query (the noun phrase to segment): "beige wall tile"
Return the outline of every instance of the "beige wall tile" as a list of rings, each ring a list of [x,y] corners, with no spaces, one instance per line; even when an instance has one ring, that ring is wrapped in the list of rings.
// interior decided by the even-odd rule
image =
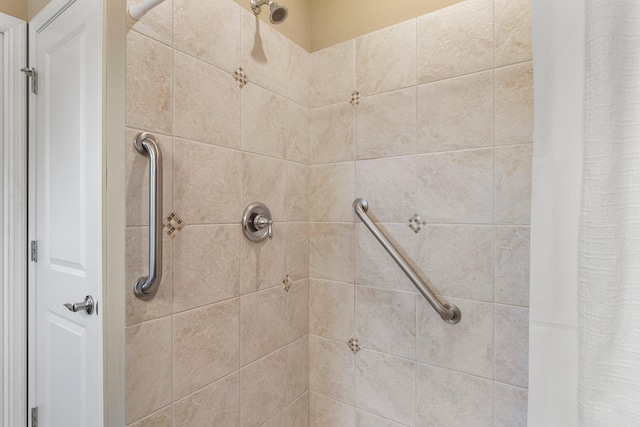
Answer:
[[[401,292],[392,290],[369,288],[356,286],[356,335],[360,343],[364,348],[378,351],[410,359],[415,359],[416,353],[416,297],[414,292]]]
[[[287,129],[285,153],[287,159],[305,164],[309,164],[310,127],[310,110],[294,102],[289,101],[288,104],[287,121],[288,125]]]
[[[240,148],[240,89],[230,74],[210,65],[176,51],[174,55],[174,132],[175,136],[231,148]]]
[[[139,20],[134,20],[127,12],[127,28],[132,29],[137,32],[167,45],[171,45],[173,41],[173,0],[168,0],[155,7]],[[127,0],[127,10],[134,5],[141,3],[142,0]]]
[[[130,127],[168,134],[172,132],[172,75],[173,52],[169,47],[131,30],[127,35],[126,93],[126,125]]]
[[[250,82],[241,90],[241,115],[242,119],[241,134],[241,146],[243,150],[280,158],[285,158],[286,141],[288,122],[288,101],[283,97],[262,88]]]
[[[355,88],[355,42],[352,40],[318,51],[311,54],[310,95],[311,106],[316,107],[348,101]]]
[[[411,20],[356,38],[356,88],[362,95],[369,95],[403,88],[416,85],[416,20]]]
[[[325,279],[346,282],[353,282],[355,265],[354,260],[354,249],[355,233],[354,224],[334,224],[312,223],[309,226],[309,251],[310,263],[309,272],[311,278]]]
[[[423,85],[418,87],[417,92],[418,139],[417,152],[434,152],[493,146],[493,71],[487,71]]]
[[[134,287],[138,279],[149,274],[148,267],[149,267],[148,258],[149,249],[148,228],[126,228],[126,255],[125,259],[126,267],[125,286],[126,324],[130,325],[171,314],[172,310],[173,291],[172,268],[173,241],[163,232],[163,260],[162,279],[156,295],[151,301],[143,301],[137,298],[134,293]]]
[[[281,286],[270,289],[242,296],[241,301],[241,365],[243,366],[256,360],[286,345],[287,341],[287,294]]]
[[[418,83],[425,83],[488,69],[493,66],[493,0],[467,0],[454,5],[423,16],[417,19],[417,67]]]
[[[346,342],[335,341],[313,335],[309,335],[309,390],[319,393],[336,400],[349,404],[353,404],[354,400],[354,356]],[[314,412],[312,408],[312,421]]]
[[[416,260],[419,267],[437,294],[484,301],[493,301],[493,231],[491,226],[443,225],[428,225],[419,234],[417,238],[417,253]]]
[[[404,223],[415,214],[416,200],[416,157],[398,157],[361,161],[356,162],[356,196],[366,199],[369,204],[368,215],[374,217],[376,221]]]
[[[287,421],[287,412],[286,408],[280,412],[268,421],[261,426],[264,427],[282,427],[286,425]]]
[[[238,369],[239,355],[239,299],[235,299],[174,315],[173,324],[174,360],[173,359],[174,386],[173,391],[174,399],[178,399]]]
[[[126,422],[130,423],[148,415],[157,410],[171,403],[172,377],[172,357],[171,318],[167,317],[126,328],[126,365],[125,369],[126,381]]]
[[[294,282],[309,277],[309,253],[308,246],[309,240],[308,227],[308,223],[287,223],[287,264],[286,271]]]
[[[311,279],[309,290],[309,327],[310,333],[344,342],[354,337],[354,321],[355,317],[354,308],[354,285],[345,283],[333,282]]]
[[[240,154],[236,151],[184,140],[174,140],[174,208],[178,214],[187,224],[208,223],[236,223],[241,215],[240,198]]]
[[[356,283],[363,285],[381,288],[386,288],[409,291],[415,291],[415,287],[394,261],[366,227],[362,224],[357,224],[356,261]],[[415,266],[412,260],[416,260],[416,234],[405,224],[381,224],[376,224],[387,238],[408,261],[410,265]]]
[[[125,145],[126,179],[126,220],[127,226],[149,225],[149,158],[142,155],[136,150],[133,144],[134,139],[140,131],[127,128]],[[163,218],[171,213],[173,202],[173,143],[170,137],[158,134],[154,134],[157,140],[162,159],[163,178],[162,182],[163,188]]]
[[[532,61],[495,70],[495,145],[506,145],[533,142],[533,66]]]
[[[531,60],[532,58],[532,48],[531,5],[531,1],[527,0],[495,0],[495,63],[495,67]]]
[[[242,9],[241,16],[242,40],[241,45],[242,67],[248,77],[249,81],[282,96],[286,96],[288,92],[287,84],[288,78],[288,60],[289,50],[286,38],[278,32],[258,19],[253,13]]]
[[[240,413],[241,421],[241,426],[252,427],[260,426],[287,406],[287,392],[286,348],[283,348],[241,369],[240,373],[241,379],[240,393],[241,405]]]
[[[354,410],[353,406],[348,405],[317,393],[310,393],[309,399],[310,401],[310,427],[354,427]]]
[[[417,426],[440,425],[467,427],[488,427],[493,425],[493,381],[428,365],[418,364],[417,387]]]
[[[529,343],[528,338],[529,310],[525,308],[495,304],[495,379],[498,381],[522,387],[528,387],[528,358]]]
[[[305,394],[292,403],[287,409],[288,414],[286,427],[309,427],[309,393],[305,393]]]
[[[527,389],[512,386],[496,382],[494,386],[494,404],[495,416],[494,427],[527,427],[527,422],[528,393]]]
[[[495,148],[495,222],[501,224],[530,224],[531,200],[532,160],[532,144]]]
[[[287,185],[285,199],[285,219],[291,221],[308,221],[309,215],[309,201],[310,197],[309,190],[310,168],[309,166],[293,162],[287,162]]]
[[[416,371],[415,362],[381,353],[365,350],[359,352],[356,357],[356,406],[384,417],[408,425],[413,425],[415,419],[416,403],[415,391]]]
[[[386,419],[377,416],[361,410],[357,408],[355,414],[356,418],[355,425],[357,427],[402,427],[401,425]]]
[[[491,223],[493,216],[493,191],[492,187],[493,175],[493,154],[491,148],[465,151],[422,155],[417,157],[418,187],[417,200],[418,214],[428,222],[465,223]]]
[[[530,231],[529,227],[495,227],[495,270],[494,298],[497,303],[525,306],[529,306],[529,281]]]
[[[286,220],[285,197],[287,189],[287,161],[244,153],[242,155],[242,211],[250,204],[256,202],[260,202],[266,205],[271,213],[274,222],[281,222]],[[238,221],[240,217],[234,220]]]
[[[460,309],[462,316],[460,322],[454,325],[445,323],[442,319],[421,295],[417,295],[418,350],[417,355],[418,361],[491,379],[493,378],[493,304],[468,300],[448,298],[447,302],[454,304]]]
[[[179,401],[174,404],[174,427],[210,426],[215,427],[239,426],[239,374],[236,372],[214,383]]]
[[[238,296],[240,292],[240,251],[239,246],[240,230],[237,225],[211,226],[199,226],[189,225],[181,231],[175,239],[174,306],[174,313]]]
[[[174,47],[188,54],[228,72],[233,72],[240,64],[240,8],[231,0],[217,0],[214,7],[209,3],[203,3],[196,0],[174,0]]]
[[[295,340],[309,333],[309,286],[308,279],[304,279],[293,283],[287,294],[287,336],[288,342]]]
[[[292,402],[308,391],[309,385],[309,341],[308,334],[287,346],[287,356],[288,394],[287,402]]]
[[[288,41],[289,52],[288,75],[288,98],[298,104],[308,107],[311,105],[310,96],[311,55],[304,49],[292,42]]]
[[[409,88],[364,98],[356,108],[356,159],[362,159],[409,154],[415,153],[416,147],[416,87]]]
[[[353,160],[355,147],[355,111],[353,106],[347,102],[340,102],[340,103],[312,109],[310,111],[310,163],[314,164],[334,162]]]
[[[149,416],[144,418],[139,421],[129,425],[129,427],[173,427],[173,409],[170,405]]]
[[[286,273],[286,248],[287,236],[285,223],[273,223],[273,239],[266,239],[259,243],[251,242],[242,235],[240,244],[241,250],[241,292],[244,294],[281,285]]]
[[[309,212],[309,217],[311,221],[322,221],[345,222],[353,221],[353,212],[351,208],[355,193],[355,162],[345,162],[343,163],[335,163],[323,165],[312,165],[310,169]]]

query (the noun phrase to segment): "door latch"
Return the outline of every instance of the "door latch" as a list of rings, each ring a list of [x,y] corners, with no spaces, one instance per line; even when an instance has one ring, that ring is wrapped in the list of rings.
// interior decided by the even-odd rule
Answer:
[[[20,71],[24,72],[27,77],[31,78],[31,92],[35,94],[39,93],[38,92],[38,76],[37,72],[35,68],[23,67]]]
[[[92,296],[88,295],[83,302],[77,303],[65,303],[64,306],[69,310],[73,312],[83,311],[84,310],[87,314],[91,315],[94,310],[94,301]]]

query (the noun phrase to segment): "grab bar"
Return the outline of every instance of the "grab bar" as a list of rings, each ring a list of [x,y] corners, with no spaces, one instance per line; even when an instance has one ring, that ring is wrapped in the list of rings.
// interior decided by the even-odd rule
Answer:
[[[139,153],[146,157],[149,157],[149,275],[141,277],[137,280],[134,288],[134,292],[137,297],[142,300],[151,300],[157,292],[162,278],[162,244],[163,240],[162,229],[162,196],[163,192],[162,181],[162,156],[155,138],[151,133],[143,132],[137,135],[134,140],[134,146]]]
[[[392,244],[384,235],[381,231],[366,214],[368,210],[368,202],[362,198],[357,198],[353,203],[353,208],[355,212],[364,224],[371,232],[420,292],[445,322],[452,324],[458,323],[461,318],[461,313],[458,307],[453,304],[443,304],[428,287],[420,277],[410,266]]]

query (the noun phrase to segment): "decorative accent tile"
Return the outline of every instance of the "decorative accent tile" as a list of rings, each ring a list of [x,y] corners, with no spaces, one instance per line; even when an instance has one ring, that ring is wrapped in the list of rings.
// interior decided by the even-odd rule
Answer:
[[[246,74],[240,66],[234,73],[234,78],[237,82],[240,88],[243,88],[248,82],[248,78]]]
[[[356,338],[352,338],[347,343],[351,351],[355,354],[357,354],[362,348],[359,343],[359,342]]]
[[[293,282],[291,278],[287,273],[284,279],[283,278],[282,285],[283,285],[286,292],[288,292]]]
[[[354,91],[351,96],[350,104],[354,107],[356,107],[360,102],[360,92],[358,91]]]
[[[426,224],[426,220],[425,222],[418,214],[414,214],[413,217],[408,220],[408,224],[409,228],[417,234],[421,229],[423,229]]]
[[[182,219],[174,212],[173,212],[163,220],[163,230],[169,237],[174,238],[186,225]]]

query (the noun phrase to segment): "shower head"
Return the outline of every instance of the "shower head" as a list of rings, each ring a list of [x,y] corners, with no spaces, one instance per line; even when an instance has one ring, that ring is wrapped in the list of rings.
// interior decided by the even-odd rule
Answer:
[[[285,21],[288,15],[288,11],[287,7],[278,5],[275,1],[267,0],[250,0],[252,10],[256,16],[257,15],[260,14],[261,6],[268,5],[270,9],[270,22],[274,24],[279,24]]]

